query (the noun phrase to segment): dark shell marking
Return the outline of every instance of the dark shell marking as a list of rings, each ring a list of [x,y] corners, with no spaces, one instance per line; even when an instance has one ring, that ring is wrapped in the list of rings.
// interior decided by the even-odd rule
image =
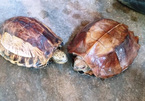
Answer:
[[[106,78],[111,77],[118,74],[127,69],[128,66],[132,63],[134,59],[137,55],[140,46],[138,43],[138,37],[134,36],[133,32],[129,31],[127,26],[123,24],[121,24],[115,21],[108,19],[103,19],[101,20],[96,22],[96,21],[84,28],[81,32],[77,34],[68,46],[68,52],[82,57],[87,64],[92,70],[95,76],[102,78]]]
[[[38,67],[47,64],[47,63],[52,56],[53,53],[61,43],[62,42],[61,38],[55,35],[50,28],[33,18],[27,17],[14,17],[5,21],[1,28],[1,32],[0,36],[1,42],[0,52],[3,57],[13,63],[16,63],[21,66],[32,67]],[[10,43],[8,42],[4,42],[7,41],[11,41],[12,46],[8,44]],[[28,55],[29,56],[23,56],[22,52],[23,53],[24,53]],[[7,51],[9,52],[5,54],[5,51]],[[17,42],[13,42],[17,40],[19,41]],[[20,51],[22,56],[18,55],[20,54]],[[9,40],[8,38],[9,36]]]

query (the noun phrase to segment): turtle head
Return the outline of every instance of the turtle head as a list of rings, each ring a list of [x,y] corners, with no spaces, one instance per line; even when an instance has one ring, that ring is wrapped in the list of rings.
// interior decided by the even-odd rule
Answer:
[[[74,64],[74,69],[73,67],[74,70],[79,72],[82,73],[86,73],[90,71],[90,69],[84,60],[79,56],[78,55],[75,59]]]
[[[65,53],[62,51],[58,49],[54,52],[54,53],[52,57],[53,61],[59,64],[65,64],[68,60],[68,59]]]

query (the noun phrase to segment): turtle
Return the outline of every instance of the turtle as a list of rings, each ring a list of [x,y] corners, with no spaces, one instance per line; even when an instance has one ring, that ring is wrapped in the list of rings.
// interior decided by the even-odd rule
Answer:
[[[74,56],[74,60],[73,69],[84,74],[93,75],[99,78],[106,79],[104,78],[109,78],[121,73],[121,72],[125,71],[128,67],[133,61],[137,55],[139,50],[140,46],[138,43],[139,39],[138,36],[135,36],[133,31],[129,30],[127,25],[118,22],[111,19],[103,18],[102,19],[96,20],[89,24],[85,27],[77,34],[70,41],[67,47],[68,52]]]
[[[145,15],[145,0],[117,0],[119,1],[123,4],[129,7],[130,8],[131,8],[136,11]]]
[[[61,52],[60,48],[62,44],[63,43],[61,38],[54,33],[51,29],[44,24],[39,21],[35,18],[23,16],[15,16],[17,17],[13,17],[6,20],[4,22],[1,26],[0,31],[0,55],[10,62],[19,66],[39,68],[41,68],[47,65],[50,59],[55,60],[53,61],[59,64],[63,64],[66,63],[68,59],[67,58],[66,54],[62,51]]]

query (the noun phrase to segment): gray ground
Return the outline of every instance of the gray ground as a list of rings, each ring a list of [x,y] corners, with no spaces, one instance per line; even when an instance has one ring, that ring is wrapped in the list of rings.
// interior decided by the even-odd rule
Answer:
[[[71,59],[70,58],[69,62],[63,65],[58,65],[54,63],[50,63],[46,68],[40,70],[32,69],[28,69],[23,67],[19,67],[10,63],[6,61],[0,56],[0,101],[145,101],[145,15],[140,14],[129,9],[123,6],[115,0],[0,0],[0,10],[1,14],[0,19],[0,23],[9,18],[15,16],[27,16],[34,17],[38,19],[47,25],[58,35],[63,39],[65,43],[84,26],[95,19],[98,19],[102,17],[114,19],[115,20],[128,25],[130,29],[135,32],[135,35],[138,35],[140,39],[140,43],[141,47],[139,53],[137,57],[131,66],[129,66],[129,69],[119,75],[109,79],[103,80],[93,77],[89,76],[81,75],[73,71]]]

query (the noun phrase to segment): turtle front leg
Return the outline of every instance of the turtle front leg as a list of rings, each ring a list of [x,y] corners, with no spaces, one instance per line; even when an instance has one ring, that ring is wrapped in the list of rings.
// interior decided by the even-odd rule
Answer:
[[[91,71],[93,70],[90,70],[84,73],[85,74],[89,75],[93,75],[95,74]]]

